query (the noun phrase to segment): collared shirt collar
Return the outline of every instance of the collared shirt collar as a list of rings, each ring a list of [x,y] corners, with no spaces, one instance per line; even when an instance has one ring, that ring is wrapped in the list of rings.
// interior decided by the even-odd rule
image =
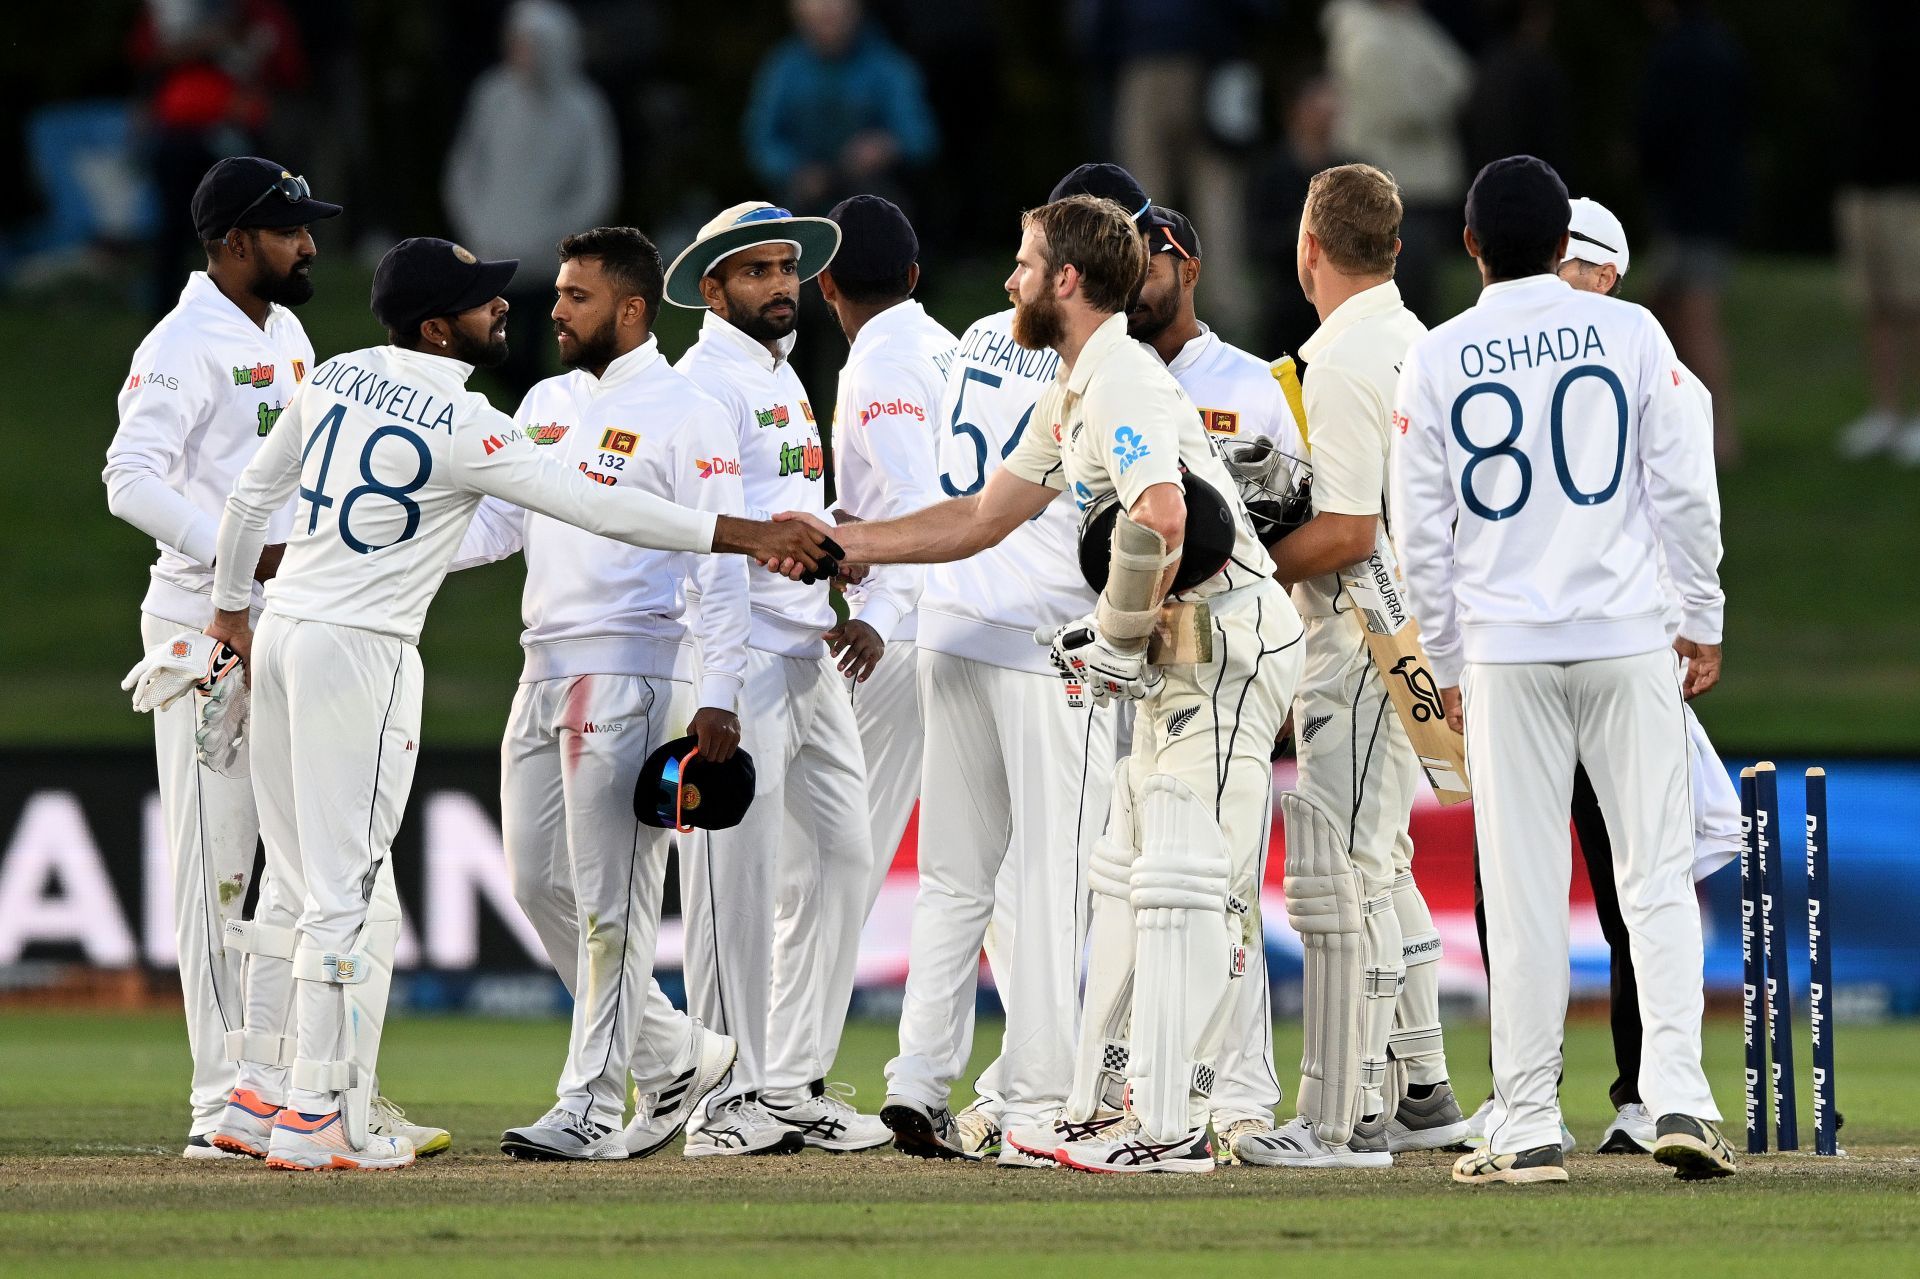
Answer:
[[[641,376],[659,360],[658,338],[651,334],[641,345],[611,361],[597,380],[587,373],[589,391],[596,394],[602,393]]]
[[[256,326],[250,316],[224,294],[206,271],[193,271],[182,291],[182,300],[213,309],[221,314],[250,328],[265,332],[264,326]],[[278,304],[269,304],[266,323],[269,327],[281,310]]]
[[[1571,285],[1556,274],[1544,272],[1536,275],[1494,282],[1483,287],[1475,305],[1481,305],[1491,301],[1503,299],[1507,294],[1546,288],[1571,289]]]
[[[476,369],[474,365],[454,358],[432,354],[395,346],[385,348],[389,356],[403,365],[419,369],[424,375],[434,378],[454,378],[463,387]]]
[[[1069,374],[1063,372],[1066,390],[1073,395],[1083,395],[1094,373],[1109,355],[1124,343],[1131,341],[1127,331],[1127,316],[1122,312],[1113,315],[1101,323],[1085,342]]]
[[[861,328],[850,349],[857,352],[863,344],[873,345],[892,333],[904,331],[925,317],[924,308],[916,300],[908,299],[873,315]]]
[[[778,354],[771,353],[767,347],[709,309],[701,325],[701,340],[717,342],[724,352],[736,358],[748,360],[768,373],[775,372],[783,361],[790,357],[797,335],[791,331],[777,343]]]
[[[1178,374],[1191,368],[1215,348],[1220,340],[1205,322],[1199,322],[1200,335],[1184,344],[1167,366],[1170,372]]]
[[[1310,365],[1338,336],[1363,319],[1389,313],[1402,307],[1402,299],[1395,282],[1390,279],[1380,284],[1363,290],[1343,301],[1301,345],[1298,353],[1301,360]]]

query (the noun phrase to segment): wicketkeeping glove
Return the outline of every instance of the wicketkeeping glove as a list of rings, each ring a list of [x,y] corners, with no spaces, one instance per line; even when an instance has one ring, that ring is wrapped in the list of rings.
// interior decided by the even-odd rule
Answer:
[[[190,690],[210,691],[216,681],[241,665],[239,655],[226,644],[202,633],[184,631],[149,650],[122,681],[121,688],[133,692],[132,705],[135,712],[144,713],[165,708]]]
[[[202,765],[223,776],[240,780],[248,776],[249,760],[246,744],[250,723],[250,693],[245,672],[235,664],[214,682],[210,691],[195,694],[200,716],[195,735],[196,753]]]
[[[1158,686],[1164,676],[1147,662],[1144,650],[1134,654],[1120,653],[1106,642],[1090,616],[1059,626],[1043,626],[1035,631],[1035,641],[1049,648],[1049,659],[1066,680],[1082,682],[1099,705],[1113,698],[1138,701]]]

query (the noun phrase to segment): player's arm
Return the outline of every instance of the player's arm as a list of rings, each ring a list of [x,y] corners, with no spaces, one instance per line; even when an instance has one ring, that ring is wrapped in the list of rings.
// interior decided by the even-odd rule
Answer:
[[[220,521],[171,486],[166,478],[182,457],[190,431],[212,410],[201,359],[181,342],[144,343],[135,356],[132,371],[118,398],[119,425],[110,444],[103,474],[111,513],[184,556],[204,565],[213,561]]]
[[[1393,541],[1406,582],[1408,600],[1422,630],[1429,659],[1451,727],[1462,732],[1459,685],[1463,667],[1462,644],[1454,589],[1456,504],[1438,412],[1434,408],[1415,353],[1410,353],[1399,380],[1392,423],[1401,433],[1392,455],[1390,492],[1395,514]]]
[[[1060,493],[1060,489],[1022,478],[1004,465],[990,474],[980,493],[949,499],[900,518],[839,526],[830,533],[845,549],[847,563],[941,563],[964,559],[997,544],[1018,527],[1041,512]],[[775,516],[776,521],[811,521],[824,533],[827,527],[810,513],[788,512]]]
[[[449,571],[458,571],[503,560],[524,549],[526,511],[499,498],[486,497],[479,504],[449,567]]]
[[[697,711],[689,727],[703,757],[722,763],[734,753],[739,741],[738,705],[745,678],[750,627],[748,565],[734,556],[703,556],[692,561],[691,588],[701,598],[695,618],[702,659]],[[703,475],[693,459],[735,459],[739,440],[723,408],[703,395],[676,452],[674,494],[683,505],[720,516],[737,516],[745,507],[743,486],[737,471],[714,465]]]
[[[924,384],[886,367],[871,373],[864,371],[844,393],[843,402],[851,405],[900,402],[920,409],[920,417],[905,413],[840,424],[848,447],[868,460],[880,489],[882,518],[898,518],[942,501],[937,488],[938,467],[926,415],[933,407]],[[866,597],[854,618],[870,627],[879,641],[885,644],[903,617],[913,612],[921,592],[925,574],[915,565],[895,565],[877,570],[866,581]]]
[[[1375,548],[1379,527],[1381,478],[1386,470],[1385,419],[1387,411],[1363,380],[1340,368],[1316,366],[1308,371],[1302,391],[1313,442],[1313,516],[1309,521],[1268,548],[1280,580],[1290,585],[1344,569],[1367,557]]]
[[[457,485],[635,546],[671,551],[742,554],[764,562],[791,559],[809,568],[820,562],[828,540],[814,529],[788,524],[776,525],[694,510],[635,488],[597,485],[546,456],[502,414],[489,408],[456,431],[450,455]]]
[[[306,432],[304,407],[312,397],[297,391],[257,454],[237,478],[225,506],[216,537],[212,597],[216,615],[206,633],[229,644],[246,660],[250,660],[251,630],[249,613],[254,576],[271,521],[289,504],[298,486],[303,458],[302,447]]]
[[[1664,550],[1669,577],[1681,603],[1682,616],[1675,648],[1689,661],[1684,694],[1690,699],[1709,690],[1719,681],[1725,600],[1718,575],[1722,544],[1711,422],[1701,413],[1702,400],[1689,388],[1668,340],[1651,317],[1646,318],[1649,350],[1642,362],[1649,384],[1642,389],[1640,460],[1656,534]]]

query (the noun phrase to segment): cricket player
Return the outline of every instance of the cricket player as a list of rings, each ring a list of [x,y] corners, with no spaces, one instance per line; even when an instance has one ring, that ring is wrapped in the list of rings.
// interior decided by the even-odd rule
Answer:
[[[1127,336],[1125,313],[1146,271],[1145,246],[1129,213],[1110,200],[1076,195],[1029,212],[1008,290],[1016,304],[1014,335],[1023,347],[1058,351],[1060,370],[1012,452],[976,495],[954,498],[902,519],[846,526],[847,556],[856,563],[945,562],[994,546],[1066,490],[1097,517],[1113,511],[1107,551],[1107,580],[1092,615],[1041,632],[1060,668],[1099,697],[1139,700],[1132,756],[1118,769],[1107,831],[1094,850],[1089,877],[1095,892],[1089,972],[1075,1077],[1064,1116],[1052,1124],[1008,1130],[1009,1143],[1067,1166],[1103,1172],[1210,1172],[1209,1102],[1235,974],[1244,972],[1257,831],[1271,792],[1270,750],[1298,674],[1301,629],[1195,408],[1157,359]],[[1187,585],[1167,599],[1189,555]]]
[[[1617,1073],[1608,1095],[1617,1112],[1596,1147],[1603,1154],[1650,1154],[1656,1141],[1655,1123],[1639,1094],[1639,1077],[1644,1037],[1628,931],[1613,881],[1612,842],[1586,769],[1578,768],[1572,793],[1572,821],[1593,890],[1595,910],[1610,951],[1611,982],[1610,1019]],[[1684,706],[1694,824],[1694,879],[1701,880],[1738,856],[1741,836],[1739,798],[1728,773],[1689,703]],[[1631,257],[1624,226],[1607,208],[1590,198],[1572,199],[1568,244],[1557,274],[1575,289],[1618,297]],[[1682,385],[1695,393],[1702,431],[1712,431],[1711,395],[1704,386],[1681,364]],[[1676,632],[1684,613],[1662,562],[1662,582],[1667,591],[1669,633]],[[1467,1142],[1483,1143],[1492,1098],[1471,1119]],[[1483,957],[1486,953],[1484,908],[1476,910]],[[1571,1150],[1566,1134],[1562,1147]]]
[[[636,545],[677,552],[732,552],[785,561],[789,539],[773,526],[682,507],[639,489],[600,485],[541,452],[521,429],[464,386],[473,369],[504,358],[505,287],[518,263],[484,261],[444,239],[406,239],[386,254],[375,274],[372,307],[391,343],[338,356],[317,367],[233,487],[216,543],[211,635],[239,651],[253,681],[252,764],[268,861],[254,927],[291,940],[292,1007],[269,1008],[250,973],[246,1030],[290,1046],[289,1089],[267,1135],[267,1166],[284,1170],[400,1168],[414,1162],[409,1138],[371,1130],[368,1111],[400,920],[388,856],[410,786],[420,738],[421,668],[415,646],[426,611],[482,497],[492,496]],[[248,611],[251,574],[272,517],[299,495],[286,558],[268,593],[255,647]],[[814,535],[798,556],[817,563],[825,541]]]
[[[881,1113],[901,1151],[926,1158],[994,1158],[1001,1167],[1053,1167],[1052,1157],[1029,1155],[1002,1139],[1005,1128],[1050,1124],[1064,1112],[1074,1069],[1080,965],[1087,921],[1086,864],[1105,823],[1120,740],[1118,705],[1068,693],[1046,654],[1031,639],[1038,628],[1091,612],[1098,598],[1078,571],[1075,513],[1055,502],[997,544],[970,557],[928,567],[921,603],[920,696],[926,725],[918,873],[898,1055],[886,1065],[888,1095]],[[940,435],[940,490],[952,498],[977,495],[1021,439],[1059,367],[1059,352],[1017,343],[1010,308],[974,322],[961,339],[933,420]],[[975,1080],[976,1101],[956,1115],[949,1106],[952,1085],[970,1060],[979,961],[984,946],[1005,1016],[1000,1055]],[[1063,176],[1050,195],[1099,194],[1144,218],[1150,200],[1130,174],[1112,164],[1086,164]]]
[[[1569,844],[1567,818],[1575,764],[1585,765],[1614,842],[1614,877],[1631,939],[1646,1039],[1638,1086],[1655,1123],[1654,1157],[1688,1178],[1730,1175],[1735,1167],[1700,1060],[1703,942],[1692,882],[1693,843],[1682,702],[1718,682],[1723,599],[1716,572],[1721,549],[1711,441],[1665,334],[1644,308],[1571,288],[1554,273],[1566,255],[1570,209],[1564,185],[1548,164],[1520,155],[1483,168],[1467,197],[1465,241],[1486,285],[1476,306],[1417,341],[1407,353],[1396,399],[1392,494],[1395,541],[1450,722],[1467,726],[1488,933],[1495,1102],[1484,1148],[1457,1161],[1452,1176],[1463,1183],[1566,1181],[1557,1090],[1567,994]],[[1670,640],[1659,565],[1663,553],[1683,616]],[[1688,660],[1683,689],[1675,655]]]
[[[212,619],[212,563],[221,507],[238,473],[256,453],[313,362],[313,350],[293,310],[312,298],[311,266],[318,255],[310,224],[337,216],[342,207],[314,198],[305,179],[259,157],[231,157],[214,164],[195,191],[191,216],[207,253],[207,270],[191,275],[178,304],[141,343],[119,398],[119,421],[104,474],[111,512],[153,537],[160,552],[142,608],[142,647],[150,649],[185,631],[199,631]],[[226,774],[199,763],[195,753],[199,699],[187,697],[153,713],[158,775],[171,864],[176,948],[193,1062],[187,1159],[241,1157],[211,1140],[228,1110],[245,1045],[242,1030],[242,960],[248,944],[241,918],[259,840],[259,823],[243,750]],[[281,561],[290,515],[275,518],[253,574],[252,609]],[[424,1153],[438,1153],[451,1143],[445,1131],[408,1126]],[[401,1125],[398,1110],[382,1102],[380,1122]]]
[[[691,734],[702,758],[719,764],[734,755],[741,732],[736,710],[746,662],[749,567],[736,557],[699,556],[629,546],[490,497],[481,503],[455,567],[522,552],[528,568],[523,603],[525,663],[502,748],[502,830],[514,894],[576,1000],[557,1103],[537,1122],[502,1134],[503,1151],[527,1159],[598,1160],[645,1156],[663,1147],[732,1067],[736,1044],[676,1010],[652,979],[670,832],[636,820],[634,787],[647,757],[666,742]],[[652,328],[663,297],[663,263],[651,240],[631,227],[602,227],[562,239],[552,318],[565,374],[538,383],[521,402],[515,424],[545,454],[606,487],[633,487],[691,509],[738,515],[743,509],[734,433],[720,406],[662,359]],[[622,1131],[629,1070],[637,1093],[661,1099]],[[699,592],[703,670],[684,614],[686,593]]]
[[[1370,556],[1389,519],[1387,467],[1393,394],[1404,353],[1426,330],[1404,304],[1394,280],[1402,206],[1393,178],[1370,165],[1344,165],[1321,172],[1309,184],[1296,251],[1302,289],[1322,320],[1300,350],[1307,368],[1301,388],[1312,473],[1312,517],[1269,547],[1282,581],[1295,583],[1294,600],[1306,620],[1306,663],[1293,712],[1300,774],[1288,811],[1288,881],[1330,876],[1340,896],[1337,928],[1305,927],[1304,1048],[1296,1118],[1274,1134],[1244,1138],[1235,1149],[1246,1161],[1287,1168],[1389,1166],[1393,1151],[1440,1148],[1459,1141],[1466,1125],[1449,1085],[1438,1008],[1439,937],[1411,872],[1410,814],[1420,765],[1368,647],[1359,614],[1340,586],[1338,572]],[[1311,906],[1290,894],[1290,909],[1301,926]]]
[[[796,1132],[806,1145],[837,1152],[870,1148],[889,1138],[877,1117],[858,1113],[827,1080],[847,1014],[874,859],[862,744],[846,684],[829,648],[872,659],[871,628],[836,626],[826,583],[808,584],[755,573],[750,586],[751,628],[742,694],[743,746],[757,762],[757,798],[739,827],[696,834],[680,846],[689,1008],[695,1017],[738,1041],[739,1058],[730,1081],[689,1123],[688,1157],[792,1151]],[[791,364],[801,285],[828,265],[840,244],[840,229],[831,219],[798,217],[762,202],[733,206],[710,221],[667,271],[667,301],[706,312],[698,340],[675,367],[722,405],[734,433],[747,509],[756,516],[790,507],[824,515],[825,456],[812,404]]]
[[[838,518],[862,520],[898,516],[940,499],[932,422],[957,340],[910,297],[919,280],[917,235],[899,208],[880,196],[862,195],[840,202],[828,216],[841,228],[841,247],[817,281],[823,297],[850,343],[849,358],[839,378],[833,441]],[[844,590],[850,616],[833,645],[850,690],[867,773],[873,858],[862,916],[871,911],[921,789],[922,725],[917,673],[917,608],[924,572],[916,566],[887,566]]]
[[[1197,317],[1194,298],[1202,270],[1200,239],[1187,216],[1176,210],[1154,204],[1145,217],[1150,266],[1140,294],[1128,314],[1129,335],[1153,349],[1197,407],[1203,426],[1224,445],[1264,438],[1295,468],[1305,468],[1306,448],[1281,386],[1269,364],[1230,344]],[[1282,1091],[1273,1066],[1271,1007],[1263,943],[1249,947],[1246,981],[1235,983],[1236,1004],[1212,1100],[1212,1123],[1218,1142],[1217,1157],[1233,1162],[1236,1142],[1243,1135],[1270,1131]],[[1264,882],[1271,813],[1258,833],[1256,885]],[[1257,891],[1249,906],[1250,936],[1260,940],[1264,934]]]

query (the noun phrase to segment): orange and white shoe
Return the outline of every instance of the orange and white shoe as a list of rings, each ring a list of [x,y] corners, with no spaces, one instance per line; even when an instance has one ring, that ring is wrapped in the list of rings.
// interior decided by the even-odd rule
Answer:
[[[225,1152],[261,1159],[266,1157],[273,1127],[283,1107],[264,1100],[252,1090],[236,1087],[230,1094],[227,1106],[219,1124],[209,1138],[211,1145]]]
[[[366,1148],[356,1149],[350,1142],[339,1110],[317,1115],[297,1112],[289,1108],[281,1111],[273,1128],[265,1165],[269,1168],[292,1171],[333,1170],[393,1170],[410,1166],[415,1160],[414,1148],[406,1137],[369,1133]]]

